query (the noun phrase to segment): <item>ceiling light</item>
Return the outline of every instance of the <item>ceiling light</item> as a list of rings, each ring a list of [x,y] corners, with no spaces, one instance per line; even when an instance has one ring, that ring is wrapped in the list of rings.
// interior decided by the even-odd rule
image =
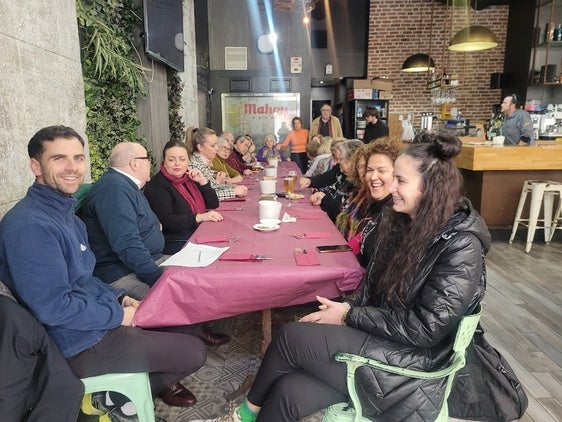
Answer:
[[[431,71],[435,69],[435,64],[433,60],[429,55],[421,53],[417,53],[407,58],[403,63],[401,71],[406,72],[424,72]]]
[[[451,40],[448,48],[453,51],[476,51],[489,49],[497,46],[498,42],[496,37],[491,30],[483,26],[472,25],[464,28],[457,32]]]

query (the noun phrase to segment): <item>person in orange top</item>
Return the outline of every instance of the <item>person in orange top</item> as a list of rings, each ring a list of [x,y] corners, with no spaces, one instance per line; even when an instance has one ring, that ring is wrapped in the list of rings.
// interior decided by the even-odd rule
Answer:
[[[277,145],[276,149],[280,149],[284,150],[291,143],[291,160],[297,164],[303,174],[306,172],[308,164],[308,159],[306,151],[306,147],[308,140],[309,133],[308,129],[304,129],[302,120],[299,116],[292,119],[292,124],[293,130],[289,132],[282,143]]]

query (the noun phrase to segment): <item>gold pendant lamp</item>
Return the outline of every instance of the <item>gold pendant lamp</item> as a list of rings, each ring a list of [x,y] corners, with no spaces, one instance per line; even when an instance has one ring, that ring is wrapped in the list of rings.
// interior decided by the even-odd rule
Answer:
[[[469,25],[456,33],[449,43],[449,50],[465,52],[485,50],[496,47],[498,43],[496,36],[489,28],[478,25]],[[468,3],[468,15],[470,15],[470,3]],[[475,1],[475,12],[477,8],[477,1]]]
[[[431,38],[430,41],[429,54],[419,52],[410,56],[403,62],[401,70],[403,72],[407,72],[411,73],[416,72],[429,72],[435,70],[435,64],[434,60],[430,57],[431,51]],[[418,25],[418,31],[419,35],[418,38],[419,42],[418,47],[418,51],[422,50],[421,49],[421,32],[422,14],[420,10],[420,17]],[[430,28],[434,27],[433,26],[433,0],[432,1],[432,6]],[[423,0],[420,0],[420,4],[423,5]]]

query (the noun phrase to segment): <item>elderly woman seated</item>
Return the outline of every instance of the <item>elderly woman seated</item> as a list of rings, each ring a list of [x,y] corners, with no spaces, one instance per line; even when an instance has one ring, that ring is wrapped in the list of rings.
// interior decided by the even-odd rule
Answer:
[[[227,161],[226,161],[232,152],[232,148],[228,139],[228,138],[222,136],[217,138],[217,143],[218,151],[216,156],[213,160],[211,164],[211,169],[219,173],[224,174],[224,182],[228,184],[234,184],[241,183],[243,179],[242,175],[235,169],[230,166]]]
[[[275,147],[276,143],[276,139],[275,135],[271,134],[267,134],[264,139],[264,144],[259,150],[256,157],[257,161],[262,162],[266,162],[272,158],[276,158],[279,160],[283,160],[284,158],[280,152]]]
[[[252,174],[252,165],[246,163],[243,158],[250,150],[252,142],[246,135],[240,135],[235,138],[232,151],[226,160],[229,165],[236,170],[242,174],[247,175]]]
[[[332,221],[335,221],[337,216],[347,203],[347,199],[352,193],[355,188],[347,178],[351,173],[352,162],[351,159],[356,150],[364,144],[358,140],[347,140],[339,145],[336,152],[339,162],[330,170],[325,173],[314,176],[310,178],[304,177],[299,180],[301,189],[309,187],[316,188],[324,188],[323,191],[317,191],[310,196],[310,200],[313,205],[319,205],[328,215]]]

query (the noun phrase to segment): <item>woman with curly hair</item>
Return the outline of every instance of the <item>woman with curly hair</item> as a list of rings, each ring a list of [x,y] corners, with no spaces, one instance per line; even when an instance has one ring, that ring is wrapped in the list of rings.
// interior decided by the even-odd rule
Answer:
[[[367,265],[370,256],[372,241],[367,243],[366,239],[371,237],[384,207],[392,204],[392,198],[389,189],[393,179],[394,162],[399,155],[399,148],[387,138],[379,138],[379,139],[363,146],[355,153],[351,172],[348,178],[358,188],[356,194],[349,200],[347,205],[337,217],[336,224],[339,230],[346,239],[363,266]]]

